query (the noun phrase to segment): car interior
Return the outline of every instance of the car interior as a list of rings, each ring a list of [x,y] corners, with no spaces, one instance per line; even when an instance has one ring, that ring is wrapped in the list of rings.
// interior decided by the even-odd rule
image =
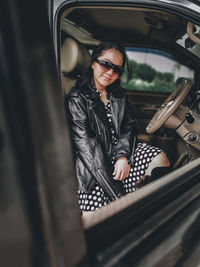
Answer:
[[[61,67],[62,82],[63,94],[67,94],[83,70],[90,62],[90,53],[102,40],[112,40],[121,43],[126,47],[128,52],[135,51],[145,51],[144,54],[148,55],[149,50],[153,51],[154,55],[159,54],[173,58],[177,68],[186,67],[190,75],[189,77],[179,76],[183,73],[178,73],[174,78],[174,85],[170,92],[162,91],[162,85],[159,93],[153,89],[146,91],[135,88],[127,90],[133,108],[140,125],[138,136],[138,141],[149,143],[158,146],[165,150],[175,169],[193,159],[199,157],[199,112],[199,63],[200,65],[198,45],[189,37],[187,32],[189,23],[186,19],[171,13],[158,10],[140,8],[100,7],[87,7],[69,8],[63,14],[60,23],[60,55],[59,60]],[[193,34],[195,28],[191,27],[190,33],[199,41],[198,34]],[[175,72],[175,65],[171,72]],[[158,64],[166,64],[161,62]]]
[[[112,40],[120,43],[125,47],[130,60],[140,57],[146,58],[142,63],[140,61],[133,71],[140,65],[145,69],[145,64],[149,66],[143,76],[135,78],[136,82],[131,89],[130,75],[126,73],[122,78],[122,85],[127,91],[131,103],[140,126],[138,134],[138,141],[145,142],[160,147],[166,152],[174,169],[176,169],[199,157],[200,153],[199,99],[200,95],[199,90],[199,76],[200,54],[198,42],[198,26],[190,25],[187,19],[172,13],[164,11],[145,8],[86,6],[70,7],[62,13],[60,24],[60,30],[58,44],[58,60],[60,67],[63,95],[66,95],[74,85],[84,69],[90,62],[90,53],[101,41],[108,40]],[[168,64],[163,59],[171,60],[173,64],[164,74],[169,75],[168,79],[160,81],[157,86],[143,87],[140,86],[141,80],[148,76],[150,71],[152,71],[153,62],[158,61],[158,70],[163,65]],[[152,85],[152,81],[145,80],[143,83]],[[161,72],[156,71],[158,76],[162,76]],[[185,69],[185,72],[179,72],[180,69]],[[147,59],[152,56],[151,62]],[[156,59],[159,55],[161,59]],[[157,76],[153,76],[155,81]]]
[[[85,68],[90,62],[90,55],[94,48],[102,41],[110,40],[121,43],[126,49],[129,61],[122,79],[122,85],[126,90],[139,124],[138,140],[161,148],[166,152],[174,171],[200,157],[200,74],[199,26],[192,23],[184,16],[178,15],[174,12],[159,9],[121,6],[85,5],[77,7],[71,7],[63,9],[58,26],[57,53],[57,59],[61,75],[63,97],[68,94]],[[95,242],[94,231],[98,236],[98,240],[101,240],[101,231],[95,232],[95,226],[117,213],[122,213],[125,208],[129,207],[148,194],[150,186],[142,188],[130,196],[126,196],[97,211],[95,216],[83,221],[84,228],[88,233],[88,245]],[[100,251],[104,249],[98,243],[97,247]],[[167,177],[164,179],[162,183],[168,183]],[[101,243],[106,247],[106,242]],[[93,244],[90,250],[94,250]]]

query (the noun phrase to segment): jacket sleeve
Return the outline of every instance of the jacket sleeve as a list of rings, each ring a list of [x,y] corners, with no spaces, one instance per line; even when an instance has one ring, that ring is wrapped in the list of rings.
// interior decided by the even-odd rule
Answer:
[[[65,104],[65,108],[67,112],[70,124],[70,127],[72,135],[73,142],[75,146],[75,150],[77,151],[79,156],[82,160],[87,168],[91,171],[92,171],[92,167],[94,163],[95,155],[94,156],[95,140],[94,135],[91,130],[90,128],[88,115],[87,110],[87,104],[81,96],[69,96],[66,101]]]
[[[86,100],[80,95],[75,97],[70,95],[65,103],[65,108],[66,108],[70,123],[72,136],[76,151],[78,152],[78,155],[84,164],[85,168],[86,168],[90,171],[92,175],[103,188],[106,193],[108,194],[111,199],[116,199],[124,194],[123,189],[121,184],[117,183],[112,178],[112,172],[108,167],[100,144],[95,137],[95,136],[91,129],[88,116]]]
[[[128,100],[127,96],[126,95],[125,104],[125,110],[124,115],[120,129],[120,134],[118,143],[116,149],[115,158],[115,162],[118,158],[122,157],[126,157],[128,160],[132,160],[132,156],[134,153],[136,147],[137,141],[137,139],[138,121],[135,119],[133,110]]]

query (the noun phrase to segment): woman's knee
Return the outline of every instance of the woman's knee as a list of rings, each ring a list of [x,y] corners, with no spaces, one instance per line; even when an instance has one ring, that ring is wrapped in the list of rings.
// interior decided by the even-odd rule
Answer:
[[[151,162],[148,167],[146,171],[146,175],[151,175],[152,170],[157,167],[168,167],[170,166],[170,162],[169,162],[168,158],[164,152],[162,152],[158,154]]]

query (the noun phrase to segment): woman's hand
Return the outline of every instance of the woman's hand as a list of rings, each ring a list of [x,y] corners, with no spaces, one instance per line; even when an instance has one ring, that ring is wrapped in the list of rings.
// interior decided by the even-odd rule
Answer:
[[[116,162],[114,167],[113,178],[114,180],[118,180],[122,181],[123,180],[127,177],[128,177],[128,176],[130,172],[130,164],[129,166],[127,158],[123,157],[124,158],[119,158]]]

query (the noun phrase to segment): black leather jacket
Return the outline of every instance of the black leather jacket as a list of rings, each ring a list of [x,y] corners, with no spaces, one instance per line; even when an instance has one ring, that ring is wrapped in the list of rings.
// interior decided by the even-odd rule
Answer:
[[[113,167],[111,163],[113,155],[113,147],[111,139],[110,129],[106,115],[104,105],[100,98],[98,93],[95,88],[90,87],[86,89],[78,88],[72,88],[65,101],[65,107],[68,114],[68,118],[71,126],[71,132],[75,150],[76,160],[76,174],[78,179],[79,189],[89,193],[94,186],[97,180],[99,184],[100,184],[111,200],[117,199],[125,193],[122,182],[114,180],[112,179]],[[110,91],[110,100],[113,124],[119,141],[118,142],[115,153],[115,161],[120,157],[126,157],[130,161],[135,145],[137,122],[134,117],[133,112],[127,98],[125,91],[120,87],[115,90]]]

